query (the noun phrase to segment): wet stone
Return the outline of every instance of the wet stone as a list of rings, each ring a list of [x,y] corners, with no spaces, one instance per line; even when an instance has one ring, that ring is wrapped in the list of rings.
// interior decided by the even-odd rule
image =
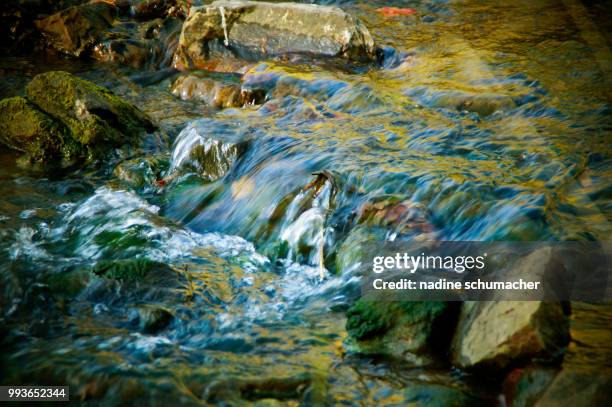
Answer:
[[[114,18],[115,10],[113,6],[105,2],[97,2],[95,3],[88,3],[70,7],[48,17],[36,21],[35,24],[37,28],[41,33],[48,45],[58,51],[78,57],[89,50],[99,38],[103,31],[111,27]]]
[[[558,372],[554,369],[535,366],[528,366],[530,367],[517,368],[508,373],[502,385],[503,392],[506,403],[509,407],[526,407],[533,406],[546,390]]]
[[[216,60],[255,61],[267,58],[295,54],[307,54],[315,56],[342,57],[357,60],[373,61],[375,57],[374,43],[370,34],[360,21],[336,7],[291,3],[274,3],[247,1],[215,1],[211,5],[191,8],[190,14],[183,27],[174,63],[177,68],[192,67],[217,70],[211,62]]]
[[[129,313],[128,318],[130,325],[138,327],[141,331],[148,333],[154,333],[168,326],[172,321],[174,317],[173,313],[169,310],[161,306],[150,304],[143,304],[132,309]]]
[[[183,75],[176,79],[171,88],[171,92],[176,96],[184,100],[197,100],[205,102],[208,105],[218,108],[241,107],[247,105],[261,104],[265,97],[265,92],[255,89],[248,90],[241,88],[240,84],[223,82],[209,78],[203,78],[193,75]]]
[[[116,0],[116,6],[121,13],[139,20],[149,20],[162,17],[165,17],[172,14],[180,15],[183,11],[180,6],[180,0]]]
[[[27,98],[41,109],[62,121],[70,130],[75,140],[88,148],[89,152],[97,155],[111,147],[137,141],[144,132],[154,130],[155,126],[145,114],[133,105],[118,97],[107,89],[62,71],[52,71],[36,76],[26,87]]]
[[[467,302],[463,304],[451,349],[453,364],[463,368],[485,367],[503,369],[516,360],[527,360],[534,357],[551,358],[558,356],[569,340],[569,325],[561,303],[532,301],[497,301],[495,302]]]
[[[111,62],[136,68],[142,68],[155,59],[162,51],[158,43],[154,41],[129,39],[118,39],[102,42],[95,46],[92,52],[92,56],[100,61]]]
[[[539,400],[533,405],[536,407],[551,407],[574,406],[579,407],[600,406],[607,405],[612,398],[612,378],[609,373],[605,371],[597,372],[583,371],[579,369],[573,369],[570,367],[561,371],[555,378]]]
[[[168,168],[169,164],[169,160],[167,156],[163,155],[157,155],[146,157],[136,158],[122,162],[114,170],[113,175],[124,183],[137,190],[147,190],[158,187],[162,176]]]
[[[350,337],[346,342],[346,346],[349,351],[372,355],[387,355],[407,360],[419,364],[430,363],[427,357],[418,358],[413,355],[425,355],[444,347],[446,341],[453,329],[456,312],[455,303],[437,302],[372,302],[361,299],[347,311],[347,322],[346,327]]]
[[[210,132],[206,125],[206,120],[194,121],[182,131],[176,139],[169,172],[174,177],[177,173],[194,172],[207,180],[213,181],[222,177],[227,173],[248,145],[248,141],[238,137],[223,137]]]
[[[69,129],[60,121],[47,114],[21,96],[0,100],[0,142],[8,147],[28,154],[29,158],[35,161],[49,161],[55,158],[67,158],[77,153],[80,148],[71,136]]]

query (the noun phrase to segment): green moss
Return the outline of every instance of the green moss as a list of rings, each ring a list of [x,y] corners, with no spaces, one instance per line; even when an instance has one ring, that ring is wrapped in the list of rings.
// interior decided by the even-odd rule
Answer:
[[[168,266],[162,263],[157,262],[144,258],[139,258],[137,259],[113,260],[104,260],[100,261],[94,266],[93,271],[96,275],[111,279],[124,280],[142,280],[150,274],[158,269],[167,269]]]
[[[136,227],[125,232],[113,231],[104,231],[95,236],[94,241],[97,244],[113,252],[122,251],[134,247],[141,247],[147,245],[148,241],[145,237],[141,236],[140,231]]]
[[[118,146],[128,142],[133,142],[145,131],[151,131],[154,127],[146,115],[134,106],[115,95],[107,89],[62,71],[51,71],[37,76],[28,84],[26,91],[28,99],[37,105],[47,113],[62,120],[70,130],[77,141],[86,146],[92,153],[99,153],[109,146]]]
[[[360,300],[347,311],[347,322],[346,327],[349,335],[358,340],[363,340],[378,336],[383,335],[394,326],[405,325],[413,325],[425,321],[432,321],[444,313],[448,306],[447,302],[371,302]]]
[[[85,288],[91,277],[90,271],[79,269],[78,270],[52,274],[49,278],[47,282],[54,296],[61,297],[72,298],[74,297]]]
[[[0,142],[13,149],[27,153],[33,161],[48,161],[58,158],[69,158],[77,155],[80,151],[79,147],[70,135],[70,130],[60,122],[42,111],[23,97],[14,97],[0,101]]]

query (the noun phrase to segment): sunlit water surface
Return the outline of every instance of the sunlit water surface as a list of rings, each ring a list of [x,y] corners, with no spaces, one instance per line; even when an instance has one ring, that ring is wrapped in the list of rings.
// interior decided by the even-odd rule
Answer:
[[[114,404],[134,401],[186,405],[223,401],[238,403],[274,398],[286,403],[367,405],[406,404],[406,388],[416,384],[436,384],[463,389],[489,403],[497,398],[498,383],[477,382],[442,362],[422,368],[406,363],[344,355],[344,311],[358,292],[358,279],[348,271],[341,274],[328,254],[359,241],[354,216],[369,201],[396,199],[413,203],[432,238],[449,240],[609,240],[612,209],[608,49],[599,20],[571,1],[473,2],[431,1],[346,3],[337,4],[360,17],[389,55],[385,67],[368,69],[320,65],[291,65],[274,62],[260,62],[244,77],[247,83],[266,84],[270,90],[265,105],[219,111],[173,97],[168,90],[172,77],[141,86],[129,79],[142,73],[99,64],[38,58],[2,58],[2,97],[19,94],[32,75],[51,69],[65,69],[104,85],[133,101],[160,123],[160,131],[148,136],[141,150],[120,150],[103,165],[53,177],[18,167],[12,153],[2,154],[0,165],[0,261],[2,265],[0,307],[3,328],[2,381],[8,383],[70,384],[74,397]],[[177,161],[185,145],[209,135],[246,144],[246,150],[221,179],[211,182],[191,176],[174,178],[165,188],[132,191],[112,178],[113,166],[123,158],[159,154]],[[573,319],[572,363],[601,370],[611,357],[608,307],[583,307]],[[121,282],[92,275],[91,268],[102,260],[144,258],[169,265],[165,271],[136,282]],[[134,307],[144,304],[161,304],[176,315],[171,325],[153,334],[140,332],[130,321]],[[416,16],[385,17],[374,10],[384,5],[416,8]],[[330,174],[315,197],[305,189],[319,170]]]

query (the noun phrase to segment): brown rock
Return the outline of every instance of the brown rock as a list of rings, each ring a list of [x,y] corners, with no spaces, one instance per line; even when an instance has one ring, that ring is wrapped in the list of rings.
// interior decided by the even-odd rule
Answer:
[[[211,106],[218,108],[241,107],[247,104],[259,104],[264,100],[265,93],[254,90],[243,90],[239,84],[233,83],[225,83],[207,78],[202,78],[192,75],[180,76],[172,85],[171,92],[176,96],[184,100],[200,100]]]
[[[485,302],[467,302],[463,304],[457,328],[451,348],[453,363],[462,368],[484,367],[504,368],[514,361],[538,357],[555,357],[569,342],[569,325],[561,304],[554,302],[526,301],[487,301]]]
[[[110,4],[100,2],[96,3],[89,3],[70,7],[48,17],[35,21],[36,26],[46,40],[49,46],[61,52],[76,56],[79,56],[90,49],[99,37],[102,32],[111,26],[114,18],[115,9]]]

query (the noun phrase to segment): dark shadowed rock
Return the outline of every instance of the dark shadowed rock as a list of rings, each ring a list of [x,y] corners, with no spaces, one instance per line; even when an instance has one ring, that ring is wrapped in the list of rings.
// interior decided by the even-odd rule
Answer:
[[[70,7],[48,17],[36,21],[35,24],[38,29],[46,40],[49,46],[61,52],[76,56],[79,56],[91,48],[104,30],[108,29],[112,24],[115,12],[115,8],[110,4],[103,2],[88,3]]]
[[[504,368],[516,361],[527,360],[536,357],[553,358],[559,355],[569,340],[569,329],[568,320],[560,303],[556,302],[522,301],[487,301],[485,302],[467,302],[463,304],[451,351],[453,363],[462,368],[483,367]]]
[[[179,0],[117,0],[116,3],[117,7],[122,14],[130,16],[140,20],[148,20],[167,16],[172,13],[178,13],[180,9]]]
[[[70,129],[75,140],[88,148],[89,152],[96,153],[106,150],[112,146],[117,146],[138,140],[144,131],[153,131],[154,126],[145,114],[131,104],[116,96],[107,89],[96,85],[88,81],[76,77],[66,72],[52,71],[36,76],[26,88],[27,98],[47,113],[61,120]]]
[[[426,359],[418,358],[412,355],[423,355],[439,346],[441,340],[443,343],[452,331],[455,313],[453,303],[439,302],[371,302],[362,299],[347,311],[347,328],[350,338],[347,342],[347,349],[364,354],[382,354],[410,360],[419,363],[426,362]]]
[[[428,383],[426,384],[411,384],[407,386],[404,393],[405,401],[409,405],[415,407],[474,407],[491,405],[461,389],[434,383]]]
[[[35,105],[20,97],[14,97],[0,101],[0,142],[15,150],[27,153],[32,160],[46,162],[58,158],[67,158],[79,152],[79,147],[72,137],[70,131],[62,122],[55,119],[42,111]]]
[[[502,385],[502,389],[507,407],[530,407],[539,399],[553,380],[557,372],[555,369],[533,366],[522,368],[517,368],[508,373]]]
[[[164,19],[160,18],[136,25],[131,21],[125,21],[114,25],[112,29],[105,32],[92,49],[91,56],[96,59],[101,61],[138,68],[151,68],[166,67],[170,64],[172,56],[176,47],[182,24],[182,20],[175,17],[169,17]]]
[[[345,57],[353,60],[372,61],[375,53],[373,40],[367,29],[360,21],[336,7],[291,3],[274,3],[247,1],[215,1],[211,5],[192,8],[190,14],[183,27],[174,63],[176,68],[196,67],[214,70],[221,70],[213,61],[254,61],[267,58],[295,54],[304,54],[327,57]]]
[[[566,369],[564,368],[555,378],[539,400],[534,405],[534,407],[560,407],[565,406],[580,407],[601,406],[608,405],[612,399],[612,376],[609,371],[603,370],[599,372],[587,371],[582,371],[578,369]]]

